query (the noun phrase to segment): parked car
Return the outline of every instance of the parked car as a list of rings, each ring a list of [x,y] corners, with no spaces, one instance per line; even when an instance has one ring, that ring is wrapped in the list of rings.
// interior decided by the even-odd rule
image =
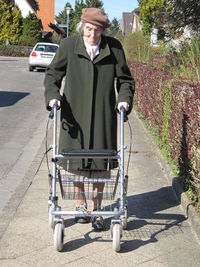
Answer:
[[[50,64],[54,57],[59,46],[58,44],[50,43],[45,43],[39,42],[41,43],[37,43],[32,50],[29,57],[29,71],[31,71],[31,72],[36,68],[45,68]]]

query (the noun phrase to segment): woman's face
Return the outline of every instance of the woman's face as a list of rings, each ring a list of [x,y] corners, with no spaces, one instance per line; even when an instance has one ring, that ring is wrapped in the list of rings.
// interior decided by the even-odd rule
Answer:
[[[83,28],[83,35],[88,44],[90,44],[92,46],[96,45],[99,41],[103,32],[103,28],[99,26],[94,25],[89,23],[84,23]]]

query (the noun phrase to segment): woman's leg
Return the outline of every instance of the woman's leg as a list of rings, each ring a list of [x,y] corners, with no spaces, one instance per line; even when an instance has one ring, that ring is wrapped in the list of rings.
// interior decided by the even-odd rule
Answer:
[[[84,183],[74,183],[74,191],[75,195],[76,203],[77,206],[84,205],[86,205],[86,200],[84,190]]]
[[[103,179],[110,178],[110,171],[98,171],[100,172],[95,172],[93,173],[94,177],[99,178],[99,182],[93,184],[93,190],[92,207],[93,211],[100,210],[101,210],[101,203],[102,205],[104,187],[105,183],[102,181],[100,180]],[[100,231],[104,230],[105,228],[104,220],[102,216],[97,215],[92,218],[92,225],[95,230]]]
[[[74,191],[76,203],[76,211],[81,212],[87,213],[87,203],[85,195],[84,184],[83,179],[88,176],[88,173],[86,172],[77,172],[79,173],[74,175],[77,175],[77,178],[80,178],[80,182],[75,182],[74,185]],[[86,215],[79,215],[75,216],[75,222],[80,223],[87,223],[90,221],[91,217]]]
[[[104,183],[94,183],[93,186],[93,190],[92,205],[92,210],[99,210],[101,209],[101,205],[103,196]]]

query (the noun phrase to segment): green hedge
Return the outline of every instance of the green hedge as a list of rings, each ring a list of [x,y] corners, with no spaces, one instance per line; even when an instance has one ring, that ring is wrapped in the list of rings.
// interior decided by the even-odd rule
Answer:
[[[175,165],[179,179],[183,187],[188,193],[200,211],[200,105],[200,83],[193,83],[175,78],[162,70],[150,67],[141,63],[129,62],[129,66],[136,83],[136,91],[135,98],[137,110],[148,123],[148,126],[153,130],[157,137],[159,146],[167,157],[169,161]]]

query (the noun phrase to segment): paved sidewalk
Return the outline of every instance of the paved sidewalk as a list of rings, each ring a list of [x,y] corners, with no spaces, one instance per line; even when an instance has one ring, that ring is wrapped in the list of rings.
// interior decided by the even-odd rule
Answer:
[[[53,245],[53,233],[48,224],[48,213],[47,209],[48,195],[47,169],[45,159],[43,162],[38,173],[34,175],[41,161],[44,151],[44,144],[41,148],[24,179],[13,197],[1,215],[0,220],[0,267],[38,267],[83,266],[92,267],[103,266],[107,267],[116,266],[159,266],[191,266],[200,266],[200,243],[189,221],[185,215],[185,211],[179,203],[172,189],[172,174],[160,155],[143,126],[134,113],[129,118],[133,133],[133,141],[129,174],[129,182],[128,193],[129,209],[128,230],[123,232],[123,236],[121,240],[121,253],[115,253],[112,248],[112,242],[109,229],[110,219],[106,220],[107,230],[100,233],[94,232],[90,224],[83,225],[75,224],[73,218],[65,218],[65,236],[63,253],[55,252]],[[129,131],[126,124],[125,141],[129,145]],[[62,205],[67,205],[67,201],[61,201]]]

